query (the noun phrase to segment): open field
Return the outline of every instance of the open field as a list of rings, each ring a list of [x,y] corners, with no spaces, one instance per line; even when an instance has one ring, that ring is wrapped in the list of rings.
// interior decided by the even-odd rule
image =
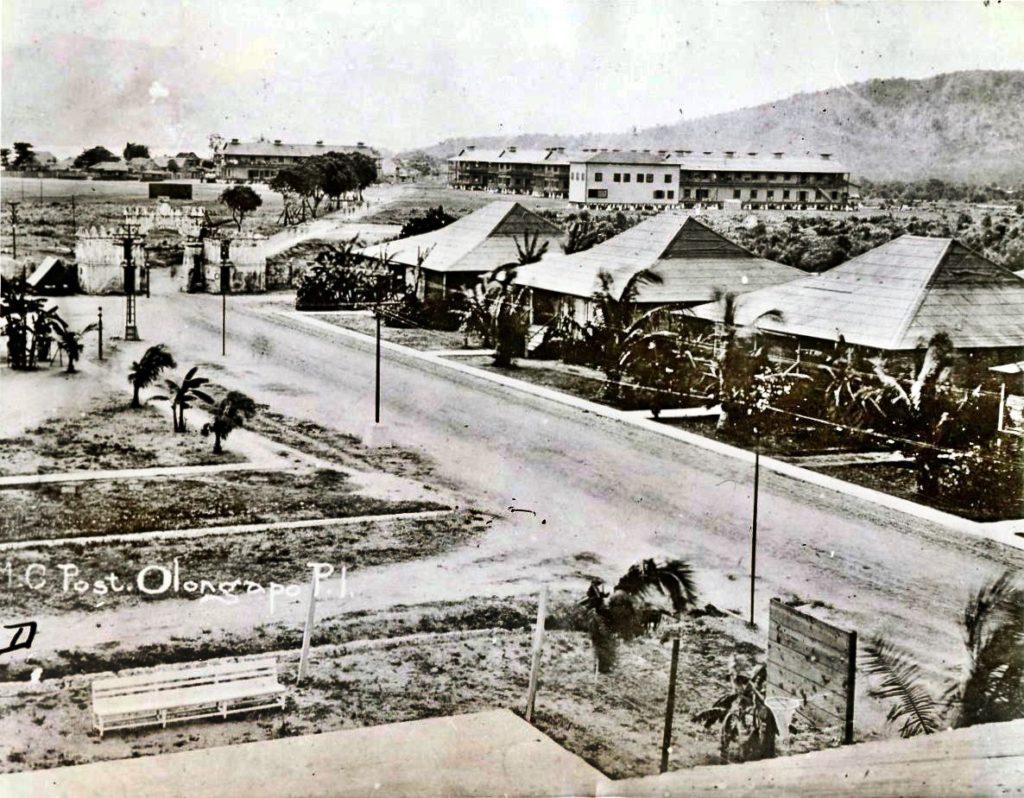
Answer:
[[[365,217],[366,222],[384,224],[402,224],[412,217],[421,215],[428,208],[441,205],[447,213],[457,217],[465,215],[495,201],[515,201],[535,211],[547,210],[559,212],[569,210],[568,200],[552,199],[521,195],[510,195],[494,193],[487,191],[471,191],[450,189],[439,183],[416,183],[402,186],[402,197]]]

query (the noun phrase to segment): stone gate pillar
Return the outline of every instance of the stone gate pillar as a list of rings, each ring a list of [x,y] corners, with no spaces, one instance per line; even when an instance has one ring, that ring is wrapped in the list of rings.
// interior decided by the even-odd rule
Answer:
[[[183,241],[183,260],[180,281],[180,290],[187,292],[200,292],[205,291],[206,287],[204,268],[203,241],[197,236],[186,236]]]

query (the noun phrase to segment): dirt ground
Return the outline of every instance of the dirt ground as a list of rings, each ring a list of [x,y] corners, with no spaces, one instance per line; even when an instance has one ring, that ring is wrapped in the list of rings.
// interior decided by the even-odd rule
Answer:
[[[357,618],[344,629],[322,631],[311,659],[309,680],[295,686],[296,650],[277,653],[283,681],[289,688],[286,710],[248,714],[224,721],[196,721],[169,727],[112,733],[102,739],[91,729],[89,685],[94,675],[46,682],[32,689],[0,691],[0,755],[0,772],[63,765],[336,730],[503,707],[521,711],[528,686],[534,604],[475,600],[467,604],[401,608]],[[669,645],[649,636],[623,646],[615,672],[596,676],[590,643],[585,632],[560,629],[547,632],[535,718],[536,726],[613,778],[657,773],[668,683]],[[718,761],[717,730],[706,730],[690,717],[708,706],[728,687],[729,667],[734,656],[745,662],[761,653],[744,638],[736,620],[707,617],[684,619],[672,754],[673,769]],[[793,752],[831,744],[831,736],[797,723],[799,730],[781,750]]]
[[[393,327],[382,322],[381,329],[381,339],[423,351],[474,349],[483,347],[477,336],[461,331],[434,330],[430,329]],[[376,336],[376,321],[371,311],[345,311],[341,312],[314,313],[309,315],[334,325],[372,336]]]

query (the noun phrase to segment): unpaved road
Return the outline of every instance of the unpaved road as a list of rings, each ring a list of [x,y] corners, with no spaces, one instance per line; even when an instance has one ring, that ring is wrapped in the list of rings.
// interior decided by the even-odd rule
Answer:
[[[323,614],[477,594],[527,592],[544,579],[578,579],[581,572],[600,574],[613,581],[630,563],[643,556],[670,555],[688,559],[697,567],[703,599],[744,613],[747,607],[752,474],[749,465],[612,421],[522,394],[390,351],[384,351],[382,416],[396,442],[427,455],[446,486],[458,489],[468,505],[500,516],[482,542],[439,559],[394,565],[349,576],[350,601],[324,603]],[[756,616],[763,629],[771,596],[819,599],[835,608],[827,614],[865,636],[882,631],[917,652],[929,665],[942,668],[962,663],[963,649],[957,622],[969,591],[1006,567],[1024,567],[1024,552],[967,537],[868,503],[765,472],[761,480]],[[220,297],[179,295],[165,274],[154,279],[154,297],[139,302],[139,328],[146,342],[120,345],[116,361],[107,365],[121,383],[125,365],[151,343],[167,342],[183,367],[198,362],[215,381],[247,392],[276,410],[362,436],[373,416],[374,347],[278,316],[267,298],[229,297],[227,358],[220,357]],[[169,600],[130,611],[61,618],[60,649],[115,640],[127,645],[190,636],[212,628],[241,630],[267,620],[265,601],[245,607],[197,606]],[[110,323],[122,318],[119,298],[78,297],[59,300],[62,308],[85,319],[100,302]],[[272,619],[301,624],[303,602],[295,601]],[[576,563],[573,554],[595,553],[599,564]]]

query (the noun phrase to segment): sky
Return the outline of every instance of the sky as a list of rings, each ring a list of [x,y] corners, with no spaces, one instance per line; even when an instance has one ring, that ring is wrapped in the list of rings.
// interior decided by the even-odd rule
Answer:
[[[229,137],[372,144],[400,151],[450,137],[535,133],[621,132],[754,105],[792,95],[877,78],[916,78],[965,69],[1024,69],[1024,2],[711,2],[610,0],[455,0],[427,2],[371,0],[3,0],[2,141],[30,137],[59,146],[138,140],[168,149],[201,147],[211,131]]]

